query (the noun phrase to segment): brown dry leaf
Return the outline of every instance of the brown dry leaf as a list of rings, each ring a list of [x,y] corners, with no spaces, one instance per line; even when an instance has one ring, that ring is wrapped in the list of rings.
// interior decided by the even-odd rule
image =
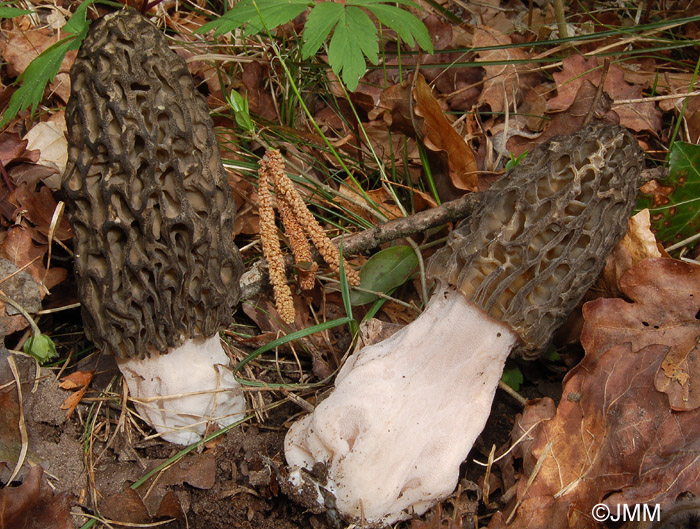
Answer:
[[[625,272],[644,259],[650,257],[663,257],[650,226],[650,214],[648,209],[644,209],[628,220],[628,228],[625,236],[615,247],[606,260],[605,266],[595,286],[595,290],[604,292],[608,296],[617,296],[621,293],[619,285],[620,279]]]
[[[486,72],[483,89],[479,98],[479,104],[488,104],[494,113],[503,112],[508,108],[513,108],[521,102],[525,93],[539,82],[539,75],[533,72],[533,66],[527,63],[515,62],[529,59],[527,53],[521,48],[505,48],[501,49],[479,51],[477,61],[481,62],[490,61],[514,61],[510,64],[483,65]],[[474,48],[509,45],[513,43],[509,37],[490,27],[484,26],[477,26],[474,31],[473,44]]]
[[[27,140],[20,138],[19,134],[4,132],[0,136],[0,162],[4,167],[13,162],[24,161],[37,162],[40,156],[39,151],[27,150]]]
[[[548,101],[548,111],[567,110],[573,103],[580,88],[586,80],[591,82],[594,86],[598,86],[602,73],[601,62],[596,58],[587,59],[580,55],[574,55],[564,59],[562,71],[553,74],[557,87],[557,96]],[[620,105],[613,103],[613,111],[619,116],[620,124],[636,131],[649,130],[658,134],[661,128],[661,113],[652,102],[624,104]],[[604,91],[615,101],[620,100],[639,99],[643,97],[642,86],[629,84],[625,79],[625,71],[615,64],[610,64],[604,85]]]
[[[530,151],[539,144],[548,140],[556,135],[567,135],[580,129],[595,100],[597,89],[590,81],[584,80],[576,95],[576,99],[567,111],[556,113],[552,116],[549,126],[545,131],[534,139],[514,134],[507,142],[507,148],[515,157],[526,151]],[[611,99],[603,93],[593,114],[593,118],[613,123],[618,123],[619,119],[617,115],[611,111]]]
[[[31,231],[34,239],[40,242],[47,242],[52,220],[57,204],[50,189],[42,185],[38,191],[34,188],[30,188],[28,184],[22,184],[15,189],[9,200],[15,203],[22,211],[22,216],[26,218],[34,225],[36,229]],[[72,232],[67,217],[63,215],[53,231],[53,238],[58,240],[65,241],[72,238]],[[43,234],[43,237],[36,237],[37,233]]]
[[[694,96],[687,99],[687,104],[683,115],[688,128],[689,138],[688,138],[691,143],[698,143],[700,140],[700,96]],[[686,99],[678,99],[676,106],[679,112],[679,114]]]
[[[68,146],[66,136],[66,125],[64,111],[53,114],[49,120],[40,122],[31,129],[24,137],[28,142],[27,149],[36,149],[41,153],[37,163],[55,170],[60,176],[64,173],[67,162],[68,154]],[[55,180],[60,182],[60,177]],[[54,190],[59,189],[56,186]]]
[[[477,170],[476,160],[474,154],[462,137],[455,131],[445,115],[440,105],[433,95],[423,76],[419,74],[416,79],[413,95],[415,99],[415,114],[423,118],[421,134],[425,146],[432,151],[446,153],[449,165],[449,174],[452,184],[459,189],[472,191],[476,191],[478,187]]]
[[[104,498],[100,503],[100,513],[108,519],[131,524],[145,524],[152,520],[138,492],[125,485],[122,492]]]
[[[391,133],[390,128],[382,121],[377,120],[365,124],[364,127],[367,137],[379,159],[387,166],[391,166],[395,161],[397,156],[400,153],[405,156],[409,163],[420,164],[420,157],[418,145],[414,139],[405,137],[401,134]]]
[[[0,529],[73,529],[74,526],[70,512],[71,506],[71,496],[67,493],[62,493],[55,495],[46,480],[42,479],[43,469],[39,466],[33,466],[21,486],[17,487],[0,489]]]
[[[15,390],[6,391],[0,392],[0,463],[8,462],[14,465],[18,459],[21,451],[22,442],[19,427],[20,413],[17,394]],[[2,504],[0,499],[0,505]]]
[[[30,274],[37,284],[42,285],[47,289],[51,289],[66,278],[67,274],[65,269],[53,267],[47,272],[42,260],[47,252],[47,246],[37,247],[32,241],[32,236],[29,229],[21,226],[12,226],[7,232],[5,239],[0,244],[0,258],[5,258],[19,268],[28,265],[24,270]],[[42,297],[46,292],[42,290]]]
[[[58,386],[62,389],[70,390],[89,385],[94,375],[95,371],[77,371],[62,378]]]
[[[59,409],[66,410],[65,417],[69,419],[84,396],[87,389],[87,387],[82,387],[67,397],[61,405]]]
[[[64,400],[60,407],[61,409],[66,410],[66,418],[70,418],[75,409],[82,399],[91,381],[95,371],[78,371],[62,378],[59,387],[66,390],[77,390]]]
[[[587,356],[565,378],[562,398],[554,418],[534,428],[531,456],[517,485],[517,497],[521,502],[509,529],[544,527],[555,529],[600,527],[591,517],[592,506],[604,502],[614,512],[619,504],[659,504],[662,510],[673,504],[682,492],[700,495],[700,412],[697,408],[700,361],[695,354],[700,333],[700,321],[696,317],[700,300],[700,267],[672,259],[650,258],[640,262],[621,278],[621,288],[631,303],[619,298],[595,300],[584,305],[585,324],[581,341]],[[684,354],[688,369],[687,388],[682,388],[676,379],[668,382],[681,391],[667,395],[656,390],[668,352]],[[543,458],[542,466],[526,492],[526,483],[536,460]],[[491,520],[490,529],[505,527],[505,514],[499,513]],[[688,411],[674,411],[668,400],[683,403]]]
[[[239,173],[232,172],[227,173],[229,183],[233,192],[234,201],[236,205],[236,214],[234,224],[234,234],[258,235],[259,231],[258,195],[257,188],[252,185],[249,181],[241,177]]]
[[[12,30],[5,33],[6,39],[0,40],[0,54],[7,63],[8,73],[13,76],[17,76],[23,72],[32,60],[52,45],[56,43],[62,35],[58,32],[45,28],[26,31]],[[61,99],[65,104],[70,94],[70,81],[68,73],[78,51],[69,51],[63,60],[61,66],[50,87]]]
[[[108,497],[100,502],[100,511],[109,518],[123,522],[138,524],[148,524],[164,517],[179,519],[184,516],[183,506],[171,489],[186,484],[192,487],[203,490],[211,489],[216,483],[217,462],[214,453],[205,453],[184,457],[164,471],[158,474],[154,481],[147,486],[142,487],[139,491],[126,487],[119,493]],[[153,460],[151,464],[157,464],[162,462]]]

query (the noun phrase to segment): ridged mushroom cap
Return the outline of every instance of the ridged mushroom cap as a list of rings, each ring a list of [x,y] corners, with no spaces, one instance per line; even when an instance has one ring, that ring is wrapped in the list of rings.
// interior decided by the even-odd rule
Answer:
[[[450,234],[447,244],[433,256],[428,266],[428,275],[460,289],[467,298],[495,319],[506,322],[519,334],[523,344],[516,351],[526,358],[537,357],[547,346],[553,333],[563,322],[598,276],[608,254],[626,231],[627,220],[634,206],[643,164],[643,155],[635,138],[625,128],[594,122],[572,135],[556,137],[534,149],[524,161],[490,187],[471,216]]]
[[[63,181],[74,238],[75,268],[86,334],[92,341],[118,357],[142,357],[156,351],[162,353],[194,336],[210,337],[230,321],[239,297],[239,280],[243,262],[233,241],[234,204],[205,100],[197,91],[183,59],[169,49],[163,33],[132,9],[110,14],[93,23],[71,70],[71,94],[66,111],[69,140],[69,160]]]

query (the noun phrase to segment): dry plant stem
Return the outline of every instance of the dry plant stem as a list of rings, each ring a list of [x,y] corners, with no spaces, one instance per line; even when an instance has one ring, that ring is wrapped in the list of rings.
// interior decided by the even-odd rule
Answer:
[[[274,213],[269,186],[269,168],[266,158],[262,159],[259,171],[259,207],[261,240],[263,248],[263,253],[267,261],[270,282],[273,288],[277,311],[285,323],[293,323],[295,315],[291,290],[286,281],[285,266],[276,230]]]
[[[559,29],[559,38],[568,38],[568,32],[565,19],[564,8],[562,0],[553,0],[553,4],[555,13],[555,17],[558,29]]]
[[[348,236],[335,237],[334,242],[339,242],[342,238],[344,254],[351,255],[376,248],[382,244],[428,230],[450,222],[455,222],[468,217],[480,200],[480,193],[469,193],[458,199],[446,202],[439,206],[405,217],[392,220],[373,228]]]

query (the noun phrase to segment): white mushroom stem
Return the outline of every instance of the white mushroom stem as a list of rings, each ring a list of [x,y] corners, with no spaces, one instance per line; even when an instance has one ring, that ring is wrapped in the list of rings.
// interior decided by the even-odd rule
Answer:
[[[170,442],[182,445],[191,444],[201,439],[209,423],[215,423],[222,427],[232,424],[244,416],[246,405],[241,385],[234,378],[228,357],[221,344],[220,338],[217,334],[209,338],[188,339],[179,347],[171,350],[166,354],[153,353],[148,359],[121,359],[117,361],[138,411],[146,421],[162,434],[162,438]]]
[[[361,519],[373,524],[385,524],[424,512],[437,501],[449,495],[456,486],[460,466],[486,423],[505,361],[518,337],[506,324],[496,321],[467,301],[462,293],[451,287],[434,294],[425,311],[412,323],[385,340],[357,351],[349,358],[337,377],[334,391],[314,411],[293,425],[285,440],[285,456],[291,468],[291,482],[301,486],[306,474],[301,468],[311,470],[317,462],[325,465],[328,477],[326,488],[336,496],[336,509],[345,517]]]

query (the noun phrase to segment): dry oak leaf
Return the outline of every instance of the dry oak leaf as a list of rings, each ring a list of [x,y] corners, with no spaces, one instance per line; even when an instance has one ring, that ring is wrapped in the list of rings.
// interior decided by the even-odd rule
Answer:
[[[529,60],[527,53],[521,48],[506,48],[487,50],[478,50],[477,62],[496,61],[508,63],[485,65],[483,67],[485,71],[484,86],[478,100],[479,104],[488,104],[493,112],[503,112],[508,108],[513,108],[521,102],[525,93],[539,82],[539,75],[533,71],[533,65],[521,61]],[[475,27],[472,44],[474,48],[498,46],[506,46],[512,44],[511,38],[492,28],[484,26]]]
[[[587,81],[598,87],[602,73],[602,69],[597,58],[587,59],[580,55],[574,55],[564,59],[562,71],[553,74],[557,87],[557,96],[549,100],[547,107],[549,111],[566,110],[572,105],[582,84]],[[617,104],[613,103],[613,110],[619,117],[619,124],[636,131],[649,130],[657,133],[661,128],[661,113],[652,102]],[[625,71],[615,64],[611,64],[604,82],[604,90],[614,101],[634,99],[642,99],[642,86],[629,84],[625,79]]]
[[[33,238],[40,243],[45,243],[51,230],[51,225],[57,206],[51,190],[46,186],[41,186],[37,191],[34,186],[23,183],[16,188],[8,199],[12,203],[16,204],[22,215],[34,225],[35,229],[31,231]],[[72,239],[72,231],[67,218],[64,214],[55,226],[52,235],[53,239],[64,241]]]
[[[662,510],[671,506],[682,492],[700,496],[700,410],[675,412],[669,404],[669,397],[653,387],[668,351],[687,351],[694,347],[700,334],[700,321],[696,317],[700,303],[700,267],[668,258],[648,258],[630,269],[621,279],[622,291],[632,302],[621,299],[599,299],[584,305],[585,324],[581,340],[587,355],[565,378],[562,398],[554,418],[539,425],[533,431],[531,464],[544,456],[540,470],[527,490],[528,475],[522,476],[517,485],[517,496],[521,503],[508,529],[547,527],[554,529],[602,527],[591,516],[592,506],[604,502],[615,513],[618,505],[659,504]],[[491,520],[490,529],[505,527],[505,514],[499,513]],[[687,382],[699,381],[696,367]]]
[[[52,267],[47,271],[43,263],[43,259],[48,250],[46,246],[39,247],[33,244],[31,231],[21,226],[13,226],[7,231],[5,239],[0,244],[0,258],[5,258],[18,268],[23,269],[30,274],[37,284],[46,288],[40,288],[43,296],[47,291],[61,282],[67,277],[66,269]]]

